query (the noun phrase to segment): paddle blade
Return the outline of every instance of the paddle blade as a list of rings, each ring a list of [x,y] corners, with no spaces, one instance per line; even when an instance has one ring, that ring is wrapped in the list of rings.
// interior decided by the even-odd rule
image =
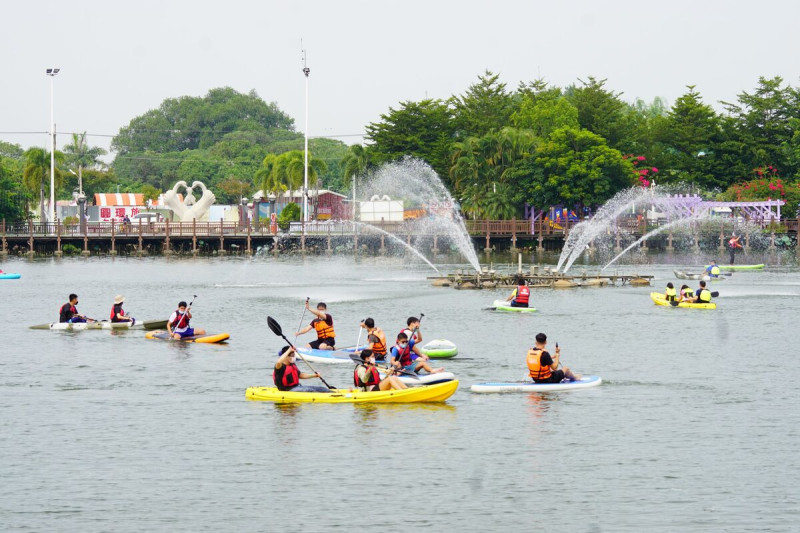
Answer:
[[[269,328],[278,336],[283,336],[281,327],[277,321],[270,316],[269,315],[267,319]]]
[[[717,297],[719,296],[719,292],[717,291],[713,291],[712,293],[711,291],[711,296],[713,297]]]
[[[670,301],[670,305],[674,307],[678,307],[679,306],[679,302],[672,300],[674,301]]]

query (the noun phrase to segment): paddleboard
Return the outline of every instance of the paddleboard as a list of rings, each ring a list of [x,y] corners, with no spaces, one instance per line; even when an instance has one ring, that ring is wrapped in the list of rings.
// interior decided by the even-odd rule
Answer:
[[[0,274],[0,279],[19,279],[22,275],[18,273],[2,273],[4,274]]]
[[[180,339],[171,339],[171,337],[167,331],[159,330],[157,331],[153,331],[146,333],[145,337],[149,339],[166,340],[173,340],[176,342],[199,343],[218,343],[223,342],[229,339],[230,335],[226,333],[197,335],[189,337],[184,337]]]
[[[337,350],[321,350],[304,347],[297,347],[297,350],[307,361],[312,362],[334,364],[354,364],[351,355],[355,350],[355,348],[348,348]]]
[[[245,390],[247,400],[268,401],[279,403],[401,403],[434,402],[444,401],[454,394],[458,387],[459,382],[456,380],[431,385],[398,390],[366,392],[349,389],[333,389],[331,393],[317,392],[302,392],[280,391],[274,387],[251,387]]]
[[[582,379],[575,381],[563,381],[559,383],[535,383],[532,381],[508,382],[487,382],[475,384],[471,386],[471,391],[477,393],[500,393],[523,392],[545,392],[562,391],[594,387],[599,385],[603,382],[600,376],[583,376]]]
[[[495,311],[511,312],[528,313],[537,311],[535,307],[512,307],[508,301],[500,300],[495,300],[490,309],[497,310]]]
[[[137,321],[133,326],[128,322],[119,322],[101,321],[81,323],[52,323],[29,326],[30,329],[43,329],[56,330],[77,331],[101,329],[112,329],[116,330],[137,329],[145,329],[152,330],[166,327],[167,320],[150,320],[141,322]]]
[[[751,265],[718,265],[721,270],[763,270],[766,266],[763,264],[755,264]]]
[[[654,303],[661,306],[685,308],[704,309],[716,309],[716,304],[712,302],[710,303],[691,303],[683,301],[678,303],[677,305],[673,305],[668,301],[663,293],[651,292],[650,296]]]
[[[417,374],[417,379],[406,374],[396,374],[405,385],[409,387],[416,387],[429,385],[455,380],[455,375],[451,372],[439,372],[441,373],[429,374]],[[380,378],[384,379],[386,375],[383,370],[379,370]]]
[[[433,359],[452,358],[458,354],[458,350],[455,344],[448,340],[444,339],[437,339],[429,342],[420,348],[420,351],[424,354]]]

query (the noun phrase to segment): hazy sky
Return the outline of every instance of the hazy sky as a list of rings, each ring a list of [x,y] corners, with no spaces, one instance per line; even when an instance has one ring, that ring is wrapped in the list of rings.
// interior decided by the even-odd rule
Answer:
[[[44,69],[53,66],[62,69],[55,79],[55,120],[59,132],[88,132],[91,144],[108,148],[111,137],[134,117],[158,106],[165,98],[205,95],[209,89],[227,85],[243,93],[253,89],[266,101],[273,101],[294,119],[298,132],[304,130],[304,90],[300,46],[302,37],[311,71],[309,98],[309,132],[311,136],[340,136],[347,143],[360,142],[365,127],[400,102],[462,94],[486,68],[499,74],[512,90],[520,82],[541,77],[560,87],[590,76],[607,79],[607,87],[622,92],[625,100],[664,98],[671,104],[693,83],[711,105],[755,88],[758,77],[781,75],[790,85],[800,85],[797,27],[800,20],[800,1],[721,1],[492,1],[278,1],[57,1],[27,0],[2,2],[0,103],[0,140],[28,146],[49,146],[46,134],[11,134],[6,132],[48,130],[50,108],[50,85]],[[69,141],[61,134],[59,146]]]

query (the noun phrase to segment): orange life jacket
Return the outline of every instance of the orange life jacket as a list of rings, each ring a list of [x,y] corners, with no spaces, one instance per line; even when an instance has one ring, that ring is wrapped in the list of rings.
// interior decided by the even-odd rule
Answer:
[[[372,349],[373,353],[381,359],[385,359],[387,353],[387,349],[386,344],[382,341],[380,339],[376,334],[375,336],[378,340],[372,344]]]
[[[333,327],[328,325],[326,321],[322,319],[316,318],[312,323],[317,333],[318,339],[326,339],[335,338],[335,333]]]
[[[549,365],[545,366],[541,366],[541,356],[543,352],[542,350],[534,347],[534,348],[529,349],[527,357],[527,364],[531,378],[535,380],[542,380],[547,379],[551,376],[552,371]]]

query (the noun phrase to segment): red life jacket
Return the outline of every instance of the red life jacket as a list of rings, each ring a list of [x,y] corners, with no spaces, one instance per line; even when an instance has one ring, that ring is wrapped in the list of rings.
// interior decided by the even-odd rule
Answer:
[[[370,386],[378,386],[380,382],[380,376],[378,370],[373,366],[367,367],[364,365],[357,365],[354,371],[354,382],[356,387],[363,388],[368,391]],[[368,372],[367,381],[362,381],[358,373],[359,367],[363,367],[367,368]]]
[[[524,304],[529,304],[530,287],[523,285],[520,286],[518,286],[517,291],[516,297],[514,298],[517,303]]]
[[[118,319],[117,314],[124,314],[122,308],[122,304],[113,304],[112,307],[110,315],[110,320],[113,322],[119,322],[122,320]],[[119,309],[117,310],[118,305]]]
[[[172,329],[180,328],[188,328],[190,320],[187,315],[188,314],[188,310],[184,313],[182,313],[178,310],[175,311],[177,317],[171,324]]]
[[[274,369],[273,374],[273,380],[276,387],[283,392],[291,389],[299,384],[300,377],[298,368],[296,364],[292,363],[293,364],[284,364],[281,369]]]
[[[395,358],[399,361],[402,366],[408,366],[413,362],[411,358],[411,344],[410,342],[403,350],[399,345],[395,344],[395,350],[397,351],[397,355]]]

